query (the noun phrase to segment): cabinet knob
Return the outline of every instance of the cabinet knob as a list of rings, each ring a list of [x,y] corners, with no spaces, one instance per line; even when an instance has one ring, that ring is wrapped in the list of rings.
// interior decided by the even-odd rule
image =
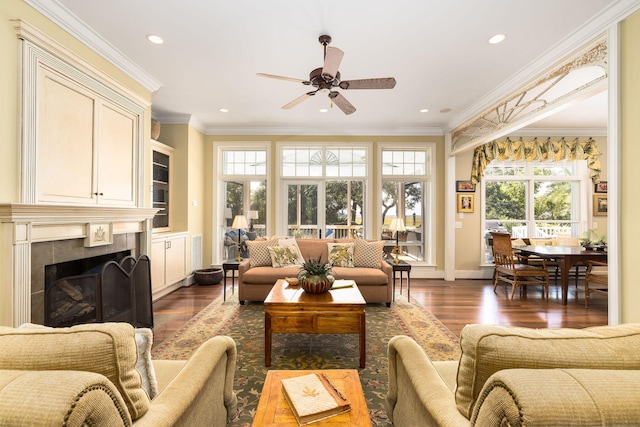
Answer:
[[[95,192],[94,195],[104,196],[103,195],[105,194],[101,192]]]

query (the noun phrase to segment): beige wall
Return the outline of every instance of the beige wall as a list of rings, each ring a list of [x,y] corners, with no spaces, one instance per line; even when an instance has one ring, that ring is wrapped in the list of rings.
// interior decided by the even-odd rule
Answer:
[[[333,143],[337,142],[346,143],[356,142],[373,144],[372,152],[374,169],[371,176],[379,177],[378,163],[378,150],[380,144],[398,144],[399,148],[407,144],[436,143],[436,179],[435,209],[436,214],[434,231],[436,243],[436,255],[435,260],[438,270],[444,270],[444,228],[437,224],[444,224],[444,136],[404,137],[370,136],[331,136],[273,135],[245,136],[234,135],[230,136],[206,136],[207,144],[215,151],[217,142],[232,142],[269,141],[271,145],[271,164],[275,166],[277,153],[276,142],[294,142],[307,143],[318,142]],[[380,195],[379,180],[372,180],[372,186],[367,193],[368,200],[373,208],[373,226],[370,237],[380,236],[381,226]],[[276,207],[272,203],[267,226],[269,230],[275,230],[276,222],[275,211]],[[271,183],[277,183],[277,172],[274,167],[271,172]],[[211,178],[214,183],[217,179],[215,166],[211,171]],[[215,197],[224,197],[217,194],[218,188],[213,188],[210,193]],[[270,188],[271,194],[275,194],[273,188]],[[205,220],[210,222],[210,217]]]
[[[621,116],[620,157],[618,173],[620,174],[620,186],[618,190],[620,198],[620,265],[621,269],[620,282],[620,313],[622,322],[640,322],[640,284],[637,267],[639,261],[638,250],[638,243],[640,239],[640,200],[635,183],[638,171],[638,159],[640,159],[640,18],[640,12],[637,12],[622,23],[620,30],[621,42],[621,79],[620,110]]]

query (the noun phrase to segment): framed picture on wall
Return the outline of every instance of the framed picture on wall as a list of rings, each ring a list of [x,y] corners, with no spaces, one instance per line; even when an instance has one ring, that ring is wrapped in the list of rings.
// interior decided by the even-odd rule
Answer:
[[[608,204],[607,195],[597,194],[592,197],[594,198],[593,203],[593,216],[607,216],[608,210]]]
[[[598,183],[594,184],[594,192],[597,193],[607,193],[607,181],[601,181]]]
[[[476,185],[470,181],[456,181],[456,192],[475,192],[476,188]]]
[[[458,194],[457,199],[457,212],[462,213],[474,213],[474,195],[468,194]]]

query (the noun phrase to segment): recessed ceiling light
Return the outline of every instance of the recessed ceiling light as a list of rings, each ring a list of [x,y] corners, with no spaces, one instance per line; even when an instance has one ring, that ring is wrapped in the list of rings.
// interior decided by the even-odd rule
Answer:
[[[439,111],[442,113],[447,113],[451,111],[451,108],[444,108]]]
[[[154,44],[162,44],[164,43],[163,39],[159,36],[151,34],[148,34],[147,37],[148,41],[149,41]]]
[[[226,108],[221,108],[220,107],[219,112],[226,113],[230,111]]]
[[[319,112],[324,113],[328,112],[328,109],[327,108],[323,108],[319,110]]]
[[[489,39],[489,43],[492,44],[497,44],[502,42],[505,40],[506,36],[505,34],[496,34]]]
[[[419,111],[422,113],[426,113],[429,112],[429,109],[420,109]]]

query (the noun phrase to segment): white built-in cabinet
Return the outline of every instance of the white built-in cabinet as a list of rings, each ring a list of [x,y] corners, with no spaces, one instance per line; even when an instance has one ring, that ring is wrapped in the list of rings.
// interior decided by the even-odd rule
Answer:
[[[187,232],[182,233],[166,233],[154,234],[152,238],[151,261],[152,289],[154,299],[173,289],[172,285],[175,285],[187,277]]]
[[[23,21],[14,20],[13,25],[22,41],[21,100],[20,203],[117,207],[142,207],[144,203],[144,130],[149,101],[119,83],[98,69],[89,64]]]

